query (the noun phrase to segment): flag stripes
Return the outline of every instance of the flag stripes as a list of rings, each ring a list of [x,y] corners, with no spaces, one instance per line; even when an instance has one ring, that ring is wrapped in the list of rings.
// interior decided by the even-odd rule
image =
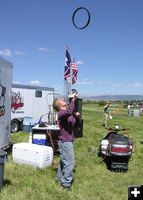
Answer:
[[[76,63],[74,59],[73,60],[73,61],[71,65],[72,67],[72,84],[76,84],[75,83],[77,80],[78,69]]]

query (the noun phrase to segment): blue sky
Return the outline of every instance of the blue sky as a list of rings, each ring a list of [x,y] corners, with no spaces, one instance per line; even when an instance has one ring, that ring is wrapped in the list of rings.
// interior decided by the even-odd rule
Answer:
[[[34,84],[42,86],[54,87],[56,92],[62,94],[64,89],[64,76],[65,54],[65,50],[68,45],[71,56],[75,58],[79,70],[78,77],[78,81],[72,87],[77,89],[80,94],[90,95],[109,94],[143,94],[143,0],[137,0],[55,0],[0,0],[0,55],[13,63],[13,83]],[[72,23],[72,16],[74,11],[80,7],[84,7],[88,9],[91,16],[91,20],[89,26],[83,30],[79,30],[74,27]],[[76,16],[76,23],[82,25],[86,22],[86,13],[79,11]]]

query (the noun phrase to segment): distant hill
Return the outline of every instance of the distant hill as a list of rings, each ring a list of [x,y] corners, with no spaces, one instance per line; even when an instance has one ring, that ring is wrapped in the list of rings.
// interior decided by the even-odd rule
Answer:
[[[143,95],[102,95],[98,96],[94,95],[96,96],[83,96],[81,97],[85,100],[98,101],[104,100],[107,101],[109,100],[114,101],[120,100],[123,101],[127,100],[131,101],[132,100],[143,100]]]

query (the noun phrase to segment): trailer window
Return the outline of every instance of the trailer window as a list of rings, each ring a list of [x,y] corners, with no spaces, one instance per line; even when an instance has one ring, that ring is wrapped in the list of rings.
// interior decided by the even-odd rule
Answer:
[[[38,90],[36,91],[35,92],[35,97],[39,97],[38,98],[42,97],[42,91]]]

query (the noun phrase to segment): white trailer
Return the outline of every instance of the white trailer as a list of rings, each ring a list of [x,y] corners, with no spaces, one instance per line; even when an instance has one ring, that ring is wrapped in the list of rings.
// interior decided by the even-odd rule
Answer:
[[[54,94],[54,88],[46,87],[34,86],[30,85],[12,84],[11,106],[11,132],[14,132],[12,133],[19,131],[22,127],[23,121],[25,117],[31,117],[32,119],[32,124],[37,124],[41,116],[47,116],[46,114],[51,112],[53,102]]]
[[[1,57],[0,58],[0,149],[7,149],[5,148],[9,147],[10,139],[10,131],[11,113],[11,90],[12,78],[12,74],[13,64]]]

